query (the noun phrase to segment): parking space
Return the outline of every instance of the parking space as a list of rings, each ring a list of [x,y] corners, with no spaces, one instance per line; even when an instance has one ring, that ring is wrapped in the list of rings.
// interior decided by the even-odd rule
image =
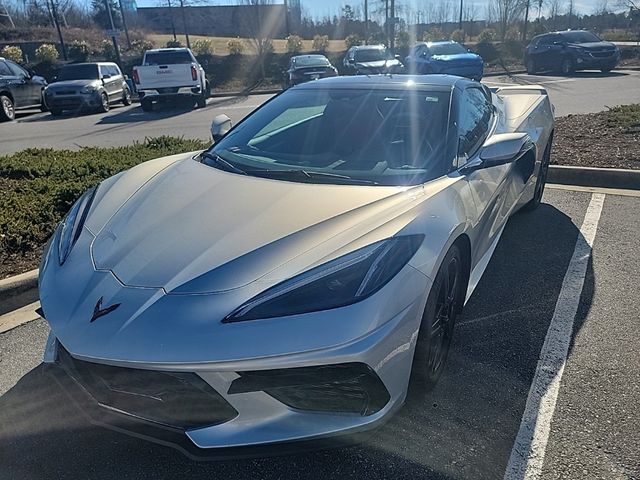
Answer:
[[[551,413],[542,478],[639,478],[640,387],[640,341],[636,332],[640,309],[636,295],[640,266],[637,250],[637,225],[640,197],[604,194],[598,219],[585,218],[595,194],[548,188],[543,205],[535,212],[517,214],[510,220],[488,268],[457,325],[449,364],[441,381],[425,399],[411,396],[403,409],[361,445],[280,457],[206,462],[192,461],[175,450],[90,424],[38,366],[47,333],[46,323],[37,320],[0,335],[0,464],[7,479],[37,478],[45,471],[51,478],[150,478],[332,478],[491,479],[502,478],[518,437],[536,369],[552,318],[557,315],[559,300],[573,293],[564,286],[575,261],[576,244],[586,223],[595,235],[592,259],[585,263],[584,286],[577,290],[577,310],[563,375],[556,375],[558,394]]]

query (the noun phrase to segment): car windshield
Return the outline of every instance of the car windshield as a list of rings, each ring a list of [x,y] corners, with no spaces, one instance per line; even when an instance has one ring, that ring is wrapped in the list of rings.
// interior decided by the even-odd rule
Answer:
[[[304,89],[287,91],[262,107],[206,152],[204,163],[240,173],[311,183],[338,183],[394,185],[413,185],[435,178],[447,173],[443,163],[449,113],[450,93],[437,91],[416,91],[335,89],[329,90]]]
[[[381,48],[373,48],[369,49],[360,49],[356,50],[354,54],[354,58],[356,62],[373,62],[377,61],[393,59],[393,55],[387,49]]]
[[[592,33],[584,31],[576,31],[572,32],[566,32],[561,34],[564,40],[570,43],[578,43],[576,44],[584,43],[601,42],[602,40]]]
[[[441,44],[434,44],[429,46],[429,52],[433,55],[452,55],[464,53],[467,53],[466,49],[457,43],[445,43]]]
[[[57,77],[58,82],[59,81],[94,79],[99,79],[99,72],[97,64],[79,64],[77,65],[69,65],[62,67]]]
[[[295,67],[329,66],[330,64],[327,58],[323,56],[303,56],[301,57],[296,57],[292,58],[292,65]]]
[[[145,55],[145,65],[162,65],[185,64],[189,64],[193,62],[192,58],[187,51],[161,51],[157,52],[150,52]]]

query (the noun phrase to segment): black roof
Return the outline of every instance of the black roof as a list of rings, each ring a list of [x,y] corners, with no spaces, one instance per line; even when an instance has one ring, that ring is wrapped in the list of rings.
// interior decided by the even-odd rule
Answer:
[[[447,75],[373,75],[343,76],[327,78],[301,84],[293,88],[300,89],[348,88],[361,88],[365,89],[384,88],[402,89],[420,87],[426,87],[432,90],[439,90],[441,91],[450,90],[458,85],[463,86],[468,83],[473,83],[473,81],[462,77]]]

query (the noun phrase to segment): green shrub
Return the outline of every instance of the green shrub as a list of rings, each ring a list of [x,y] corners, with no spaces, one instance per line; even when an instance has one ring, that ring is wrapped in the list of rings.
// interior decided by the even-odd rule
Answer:
[[[489,43],[495,40],[496,36],[495,30],[488,28],[483,30],[482,30],[478,36],[478,43]]]
[[[18,63],[22,62],[23,58],[23,53],[20,47],[16,46],[12,46],[6,45],[0,52],[0,56]]]
[[[59,56],[58,52],[55,46],[51,44],[42,44],[36,49],[35,54],[37,60],[44,63],[53,63],[58,60]]]
[[[354,34],[349,34],[345,39],[345,45],[347,49],[351,48],[351,47],[360,45],[362,44],[362,40],[358,35]]]
[[[183,47],[183,44],[178,40],[171,40],[167,42],[166,43],[166,47],[169,48],[179,48]]]
[[[521,37],[521,32],[519,28],[515,26],[511,26],[505,33],[505,40],[510,41],[516,41],[520,39]]]
[[[212,41],[208,40],[201,39],[193,42],[192,45],[192,50],[196,56],[208,56],[213,55],[214,51]]]
[[[301,37],[297,35],[289,35],[286,39],[286,44],[287,52],[291,54],[297,54],[301,52],[303,48],[303,42]]]
[[[115,174],[147,160],[173,154],[206,148],[207,144],[200,141],[165,136],[145,140],[145,142],[124,147],[106,148],[90,147],[77,151],[31,148],[9,156],[0,157],[0,193],[2,197],[0,204],[0,262],[11,255],[31,253],[40,249],[51,235],[57,223],[61,220],[73,203],[86,189]]]
[[[112,61],[116,61],[117,57],[115,49],[112,40],[104,39],[101,43],[101,49],[100,53],[102,57],[107,60]]]
[[[315,35],[313,39],[313,43],[312,45],[313,51],[319,52],[323,53],[327,51],[329,46],[329,39],[328,35]]]
[[[462,43],[464,43],[465,39],[465,35],[464,31],[460,29],[455,29],[451,34],[450,39],[455,42]]]
[[[154,48],[156,46],[151,41],[143,39],[132,40],[130,51],[135,54],[140,56],[144,54],[145,51],[149,50]]]
[[[244,48],[244,43],[239,39],[233,39],[228,41],[227,46],[230,55],[240,55],[244,52],[245,46]]]
[[[71,60],[79,62],[83,62],[87,60],[91,53],[91,49],[88,43],[84,41],[75,40],[70,43],[67,49],[68,56]]]

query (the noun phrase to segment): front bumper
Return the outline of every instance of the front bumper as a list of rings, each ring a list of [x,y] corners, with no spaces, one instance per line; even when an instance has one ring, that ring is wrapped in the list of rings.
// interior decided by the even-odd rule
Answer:
[[[77,110],[85,108],[96,108],[101,105],[101,101],[99,93],[84,94],[68,95],[45,94],[45,103],[49,109],[60,110]]]
[[[224,414],[213,412],[198,424],[170,421],[163,417],[150,418],[149,408],[139,409],[140,405],[117,404],[94,392],[86,379],[69,371],[62,361],[71,357],[51,333],[45,354],[45,362],[94,422],[152,440],[170,444],[189,454],[235,455],[234,450],[251,450],[258,447],[261,455],[265,446],[294,442],[295,448],[324,446],[330,437],[359,434],[382,423],[403,404],[406,394],[419,323],[426,299],[421,295],[400,312],[375,330],[363,337],[347,344],[279,357],[232,362],[233,370],[228,362],[169,367],[117,362],[121,374],[131,373],[131,378],[137,378],[135,391],[128,394],[157,396],[153,390],[141,389],[147,372],[151,376],[176,374],[194,376],[206,384]],[[115,390],[128,391],[126,377],[120,376]],[[84,359],[76,358],[70,362],[86,366]],[[115,362],[106,361],[95,366],[100,369]]]
[[[591,54],[578,55],[575,60],[575,66],[576,70],[597,69],[613,69],[618,64],[620,57],[619,52],[614,53],[616,54],[604,56],[595,56]]]

